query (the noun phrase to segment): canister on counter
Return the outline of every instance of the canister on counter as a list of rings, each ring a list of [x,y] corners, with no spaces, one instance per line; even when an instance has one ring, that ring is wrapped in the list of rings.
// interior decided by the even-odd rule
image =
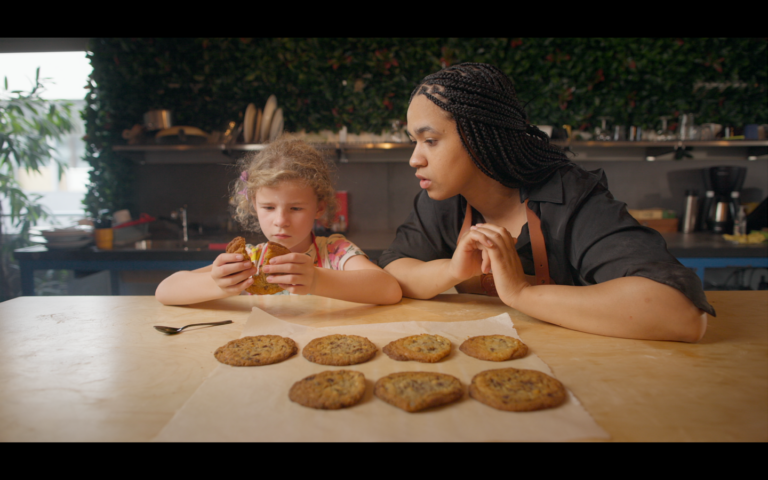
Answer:
[[[685,190],[686,199],[685,210],[682,228],[683,233],[690,233],[695,231],[698,216],[699,202],[698,191],[694,190]]]

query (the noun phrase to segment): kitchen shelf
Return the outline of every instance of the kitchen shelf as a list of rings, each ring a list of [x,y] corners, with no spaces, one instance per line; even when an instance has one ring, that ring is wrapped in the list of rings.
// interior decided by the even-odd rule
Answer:
[[[112,147],[114,151],[129,152],[175,152],[188,151],[193,152],[216,151],[224,152],[227,151],[259,151],[265,148],[267,144],[209,144],[187,145],[160,145],[144,144],[142,145],[120,145]],[[365,150],[412,149],[413,145],[409,143],[347,143],[343,144],[335,143],[312,143],[314,147],[322,149],[338,149]]]
[[[693,147],[686,152],[693,155],[693,160],[768,160],[768,140],[669,141],[663,142],[637,141],[581,141],[567,142],[554,140],[553,144],[563,147],[568,146],[577,156],[577,160],[616,161],[620,160],[634,161],[671,160],[675,151],[680,148]],[[244,153],[251,151],[259,151],[265,148],[265,144],[203,144],[199,145],[130,145],[114,146],[112,150],[127,154],[140,164],[160,164],[223,163],[222,155],[229,156],[231,161]],[[399,163],[408,161],[413,147],[412,143],[324,143],[312,145],[321,150],[334,151],[339,163]]]

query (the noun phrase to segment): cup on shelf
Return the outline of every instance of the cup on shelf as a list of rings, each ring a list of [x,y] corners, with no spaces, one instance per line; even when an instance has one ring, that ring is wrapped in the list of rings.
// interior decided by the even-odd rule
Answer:
[[[748,124],[744,126],[744,134],[745,140],[758,140],[758,124]]]
[[[732,126],[725,126],[723,129],[723,139],[727,140],[730,139],[734,139],[734,137],[738,137],[743,136],[743,129]]]
[[[680,128],[679,130],[680,140],[692,140],[694,128],[694,115],[691,113],[687,113],[680,116]]]
[[[612,119],[612,117],[606,116],[600,116],[596,118],[601,121],[601,127],[595,127],[595,140],[600,141],[608,141],[613,140],[613,136],[611,132],[607,127],[607,122]]]
[[[660,116],[661,124],[661,129],[657,133],[656,137],[656,141],[673,141],[677,139],[677,135],[669,129],[668,124],[668,120],[672,117],[666,116]]]
[[[94,237],[96,244],[97,248],[104,250],[113,250],[114,234],[114,230],[111,228],[98,228],[94,230]]]
[[[622,125],[618,125],[614,127],[613,134],[613,140],[616,141],[623,141],[627,140],[627,136],[626,127]]]

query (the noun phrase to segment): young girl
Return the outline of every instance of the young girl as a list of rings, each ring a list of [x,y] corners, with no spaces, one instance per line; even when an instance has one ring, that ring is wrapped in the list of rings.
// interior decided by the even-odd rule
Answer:
[[[241,174],[233,188],[237,219],[247,230],[262,231],[268,240],[286,246],[292,253],[273,258],[269,264],[261,267],[268,275],[267,282],[279,284],[286,292],[303,295],[309,294],[362,303],[393,304],[401,300],[402,292],[396,279],[369,260],[362,250],[337,233],[328,237],[315,237],[313,227],[316,219],[332,220],[336,207],[335,196],[326,162],[317,150],[300,140],[280,139],[270,144],[259,153],[246,157],[240,162]],[[212,265],[195,270],[178,272],[165,279],[157,288],[156,299],[169,306],[191,304],[240,294],[253,283],[257,268],[249,259],[240,254],[222,253]]]

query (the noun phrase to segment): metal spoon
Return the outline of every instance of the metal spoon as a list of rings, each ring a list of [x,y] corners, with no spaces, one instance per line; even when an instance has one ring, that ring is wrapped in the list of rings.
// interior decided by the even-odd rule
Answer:
[[[204,323],[192,324],[179,328],[163,326],[154,326],[155,329],[159,331],[170,335],[179,333],[183,330],[187,328],[192,326],[196,326],[211,325],[211,326],[228,324],[234,322],[231,320],[225,320],[227,321],[208,323]]]

